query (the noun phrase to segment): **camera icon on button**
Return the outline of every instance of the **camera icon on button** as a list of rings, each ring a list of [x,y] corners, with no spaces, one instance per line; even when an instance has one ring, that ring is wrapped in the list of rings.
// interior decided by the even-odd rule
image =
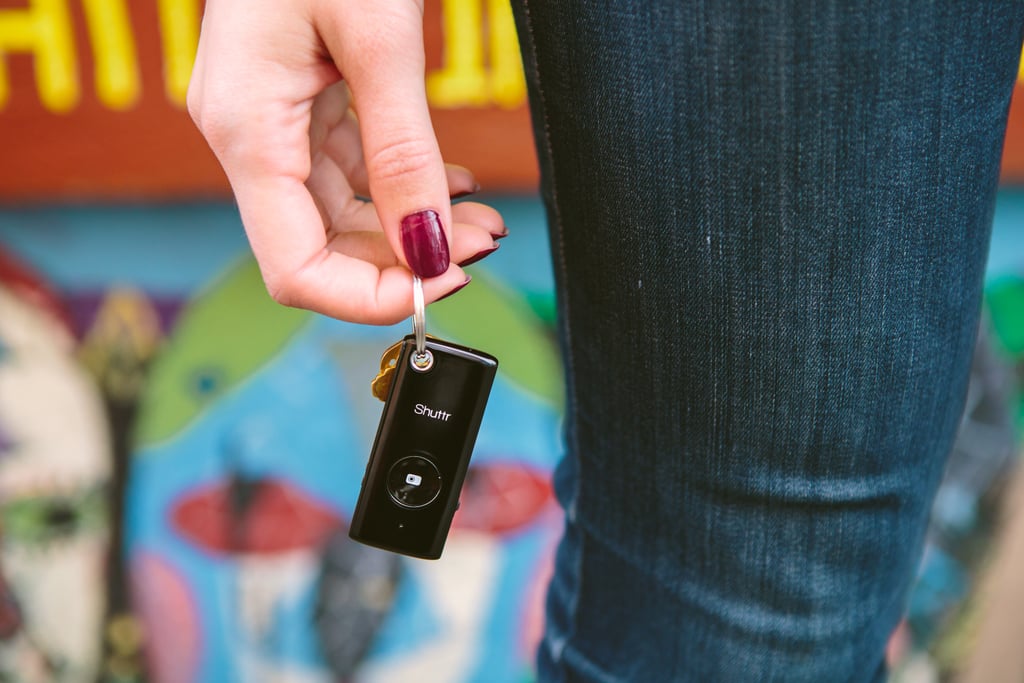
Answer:
[[[401,459],[393,464],[387,476],[387,490],[394,502],[402,507],[410,509],[420,508],[430,504],[437,498],[442,488],[442,477],[436,465],[429,459],[418,453]]]

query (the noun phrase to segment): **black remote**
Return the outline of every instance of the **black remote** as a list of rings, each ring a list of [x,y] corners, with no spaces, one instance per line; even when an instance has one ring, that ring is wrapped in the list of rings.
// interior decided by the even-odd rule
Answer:
[[[404,339],[349,531],[350,538],[369,545],[423,559],[436,559],[441,556],[454,514],[498,363],[494,357],[479,351],[433,338],[426,339],[424,356],[417,354],[414,334]]]

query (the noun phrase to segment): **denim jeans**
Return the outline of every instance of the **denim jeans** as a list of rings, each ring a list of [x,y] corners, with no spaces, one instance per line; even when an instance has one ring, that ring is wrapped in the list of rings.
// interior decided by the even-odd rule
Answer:
[[[929,509],[958,425],[974,341],[1003,133],[1024,30],[1024,2],[1000,0],[833,2],[518,0],[516,8],[550,225],[567,381],[567,454],[554,475],[567,522],[548,596],[548,621],[538,660],[541,681],[788,681],[875,681],[885,679],[884,645],[899,620],[921,550]]]

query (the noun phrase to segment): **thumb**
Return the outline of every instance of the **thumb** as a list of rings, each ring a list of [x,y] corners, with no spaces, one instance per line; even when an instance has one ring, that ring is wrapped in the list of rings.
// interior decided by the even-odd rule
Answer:
[[[445,169],[430,119],[425,90],[422,5],[413,0],[354,0],[334,2],[323,3],[332,18],[322,36],[352,92],[352,103],[359,121],[370,192],[380,221],[393,250],[419,277],[428,278],[443,274],[450,266],[451,209]]]

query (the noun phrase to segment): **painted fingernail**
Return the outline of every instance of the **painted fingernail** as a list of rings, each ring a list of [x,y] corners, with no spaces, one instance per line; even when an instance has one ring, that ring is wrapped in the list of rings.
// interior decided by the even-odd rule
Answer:
[[[507,227],[503,227],[502,232],[496,233],[491,233],[492,238],[495,240],[499,240],[504,238],[509,235],[509,231]]]
[[[472,189],[458,192],[450,196],[451,199],[458,199],[475,194],[481,189],[479,184],[475,184]]]
[[[438,298],[435,302],[443,300],[451,296],[462,289],[466,286],[471,282],[472,278],[471,276],[467,276],[466,280],[445,294]]]
[[[401,223],[401,237],[403,249],[410,269],[423,279],[434,277],[443,273],[448,269],[450,262],[449,248],[439,216],[434,210],[423,210],[405,217]]]
[[[475,263],[497,250],[501,246],[497,243],[494,243],[492,247],[487,248],[475,254],[469,258],[457,264],[461,267],[470,265]]]

